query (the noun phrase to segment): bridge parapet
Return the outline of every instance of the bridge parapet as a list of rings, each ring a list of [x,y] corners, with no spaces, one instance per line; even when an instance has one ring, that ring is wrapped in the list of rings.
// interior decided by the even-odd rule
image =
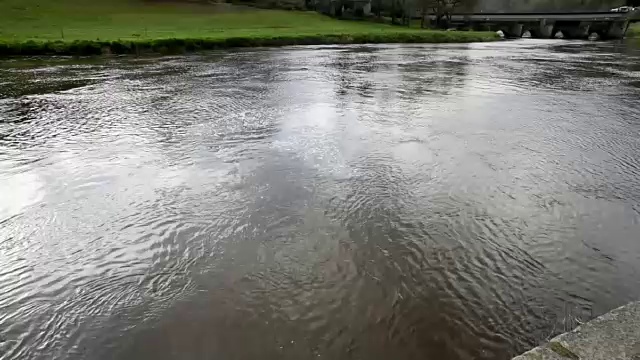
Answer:
[[[473,28],[488,28],[496,30],[501,30],[509,37],[521,37],[525,31],[529,31],[533,37],[544,38],[550,38],[560,31],[567,38],[588,38],[591,33],[596,32],[602,39],[616,39],[623,38],[630,22],[637,16],[640,11],[633,12],[610,12],[558,13],[490,13],[456,14],[451,17],[451,25],[462,25]]]

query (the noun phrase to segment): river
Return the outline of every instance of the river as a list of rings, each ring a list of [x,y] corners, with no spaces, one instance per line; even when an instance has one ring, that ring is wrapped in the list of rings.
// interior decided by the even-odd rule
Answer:
[[[640,51],[615,43],[526,40],[464,45],[355,45],[243,50],[172,57],[119,57],[96,59],[9,59],[0,63],[0,359],[507,359],[585,320],[640,297]]]

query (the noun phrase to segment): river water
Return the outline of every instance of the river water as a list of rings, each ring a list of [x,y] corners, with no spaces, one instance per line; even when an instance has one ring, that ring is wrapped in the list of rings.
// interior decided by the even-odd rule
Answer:
[[[640,53],[621,44],[525,40],[484,44],[305,47],[247,50],[161,58],[6,60],[0,64],[0,359],[507,359],[580,322],[640,297]]]

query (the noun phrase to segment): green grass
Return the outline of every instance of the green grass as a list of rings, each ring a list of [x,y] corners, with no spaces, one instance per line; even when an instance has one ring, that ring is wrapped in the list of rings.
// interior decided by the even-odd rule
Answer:
[[[626,36],[629,37],[633,37],[635,38],[640,37],[640,21],[639,23],[635,23],[631,24],[627,31]]]
[[[241,46],[271,46],[275,45],[371,42],[466,42],[496,40],[495,34],[475,32],[444,32],[402,27],[363,21],[341,21],[312,12],[267,10],[223,4],[215,5],[145,0],[0,0],[0,55],[39,54],[91,54],[108,52],[115,53],[135,53],[141,51],[175,52],[192,50]]]
[[[549,343],[549,348],[556,353],[561,356],[568,359],[575,360],[580,360],[580,357],[560,343],[556,341],[553,341]]]

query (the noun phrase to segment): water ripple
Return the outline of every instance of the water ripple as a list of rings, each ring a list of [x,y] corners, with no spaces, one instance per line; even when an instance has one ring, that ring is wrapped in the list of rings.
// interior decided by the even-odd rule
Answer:
[[[245,359],[368,358],[507,359],[572,324],[639,297],[640,155],[637,53],[606,43],[580,43],[531,40],[467,45],[374,45],[251,50],[159,58],[11,60],[0,63],[0,319],[0,359],[191,359],[228,358]]]

